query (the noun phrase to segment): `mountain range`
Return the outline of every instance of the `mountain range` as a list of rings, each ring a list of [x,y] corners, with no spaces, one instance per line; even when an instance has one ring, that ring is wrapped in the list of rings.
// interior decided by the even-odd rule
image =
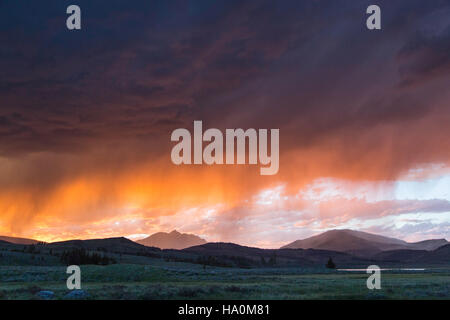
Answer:
[[[173,231],[169,233],[157,233],[145,239],[135,242],[123,237],[115,238],[83,240],[72,240],[49,243],[45,243],[30,239],[6,237],[0,237],[0,250],[9,251],[12,255],[18,252],[56,256],[72,250],[82,249],[114,257],[124,263],[143,263],[144,259],[162,258],[167,261],[184,262],[225,267],[251,268],[256,267],[312,267],[323,266],[330,257],[340,267],[366,267],[371,264],[375,264],[385,267],[399,267],[450,266],[450,243],[443,239],[428,240],[412,243],[401,240],[353,230],[331,230],[321,234],[305,239],[295,241],[279,249],[265,249],[243,246],[232,243],[214,242],[208,243],[203,239],[196,236]]]
[[[331,230],[318,235],[301,240],[297,240],[282,247],[282,249],[316,249],[329,250],[348,253],[361,256],[368,257],[373,256],[383,251],[400,250],[422,250],[431,251],[450,243],[445,239],[435,239],[416,242],[412,243],[397,239],[373,234],[354,230],[342,229],[344,230]]]

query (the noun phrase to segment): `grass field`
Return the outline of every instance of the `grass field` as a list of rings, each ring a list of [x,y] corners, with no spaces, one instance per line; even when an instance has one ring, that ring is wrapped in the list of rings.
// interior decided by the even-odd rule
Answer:
[[[450,299],[450,270],[440,269],[432,269],[424,271],[390,271],[382,272],[381,282],[382,290],[369,290],[366,286],[367,274],[363,272],[347,272],[323,269],[308,270],[291,268],[287,269],[247,269],[208,267],[180,262],[167,262],[160,259],[149,259],[148,264],[117,264],[105,266],[86,265],[81,267],[82,290],[88,294],[87,299]],[[51,290],[54,294],[54,299],[66,299],[69,291],[66,287],[67,274],[65,266],[0,266],[0,299],[41,299],[38,293],[43,290]]]

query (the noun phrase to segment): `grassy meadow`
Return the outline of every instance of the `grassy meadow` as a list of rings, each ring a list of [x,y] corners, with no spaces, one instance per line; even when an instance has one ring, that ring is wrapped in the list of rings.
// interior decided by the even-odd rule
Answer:
[[[381,290],[368,290],[366,286],[367,273],[361,272],[350,272],[322,269],[304,269],[288,268],[268,269],[257,268],[253,269],[221,268],[178,262],[167,262],[161,259],[148,259],[147,264],[130,264],[122,263],[103,266],[91,265],[81,266],[82,290],[87,294],[86,299],[450,299],[450,270],[439,269],[420,271],[382,271]],[[53,299],[66,299],[69,291],[66,287],[66,266],[11,266],[0,266],[0,299],[41,299],[38,292],[48,290],[54,293]]]

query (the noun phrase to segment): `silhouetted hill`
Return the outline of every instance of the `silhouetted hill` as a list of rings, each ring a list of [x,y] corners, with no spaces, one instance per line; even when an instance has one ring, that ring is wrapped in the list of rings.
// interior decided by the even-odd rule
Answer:
[[[426,263],[425,262],[437,264],[450,264],[450,244],[446,244],[446,245],[440,247],[432,251],[428,252],[425,256],[421,257],[418,261],[422,262]]]
[[[414,262],[427,255],[428,251],[424,250],[418,250],[402,249],[400,250],[396,250],[384,251],[377,254],[372,257],[376,260],[377,260],[389,262]]]
[[[106,238],[108,239],[73,240],[50,243],[39,243],[31,245],[23,245],[0,241],[0,250],[4,256],[0,258],[0,264],[10,264],[16,261],[17,265],[26,264],[46,264],[59,263],[60,257],[81,249],[86,250],[86,254],[93,255],[97,253],[101,257],[110,257],[120,261],[123,254],[127,263],[144,263],[143,257],[162,259],[173,262],[184,262],[224,267],[235,267],[246,268],[265,267],[276,268],[280,267],[323,268],[330,257],[338,268],[364,268],[372,264],[376,264],[382,267],[399,267],[448,266],[450,262],[450,244],[444,245],[433,251],[403,249],[391,250],[379,252],[370,258],[366,258],[345,252],[317,249],[263,249],[238,245],[231,243],[209,243],[180,250],[172,249],[161,249],[142,245],[125,238]]]
[[[5,241],[10,243],[19,244],[29,245],[30,244],[35,244],[39,242],[39,241],[33,239],[21,238],[16,237],[0,236],[0,240]]]
[[[48,248],[63,249],[80,248],[88,250],[92,250],[110,252],[116,253],[135,254],[142,254],[148,252],[158,252],[161,250],[157,248],[152,248],[142,245],[123,237],[119,237],[117,238],[96,239],[82,240],[73,240],[57,242],[50,243],[45,246]]]
[[[189,234],[180,233],[175,230],[169,233],[159,232],[154,234],[144,239],[135,242],[143,245],[153,247],[157,247],[163,249],[182,249],[198,245],[205,244],[207,241],[195,235]]]
[[[448,244],[431,251],[423,250],[413,250],[407,249],[387,251],[381,252],[375,255],[373,258],[380,261],[387,262],[392,262],[401,263],[407,265],[433,265],[450,264],[450,244]]]

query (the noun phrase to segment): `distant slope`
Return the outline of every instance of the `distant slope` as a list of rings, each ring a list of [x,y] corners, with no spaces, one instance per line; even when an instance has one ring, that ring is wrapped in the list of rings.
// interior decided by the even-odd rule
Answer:
[[[409,267],[446,266],[450,265],[450,243],[432,251],[404,249],[385,251],[381,251],[372,257],[364,257],[338,251],[315,249],[264,249],[242,246],[231,243],[208,243],[203,245],[191,247],[180,251],[186,253],[199,257],[205,261],[229,266],[240,267],[299,267],[303,268],[314,267],[323,267],[330,257],[332,258],[338,268],[357,267],[361,267],[365,268],[372,264],[377,264],[383,267],[398,267],[405,268]]]
[[[373,258],[380,261],[387,262],[399,262],[404,264],[413,265],[437,265],[444,264],[448,265],[450,262],[450,244],[448,244],[431,251],[423,250],[415,250],[407,249],[387,251],[381,252],[375,255]]]
[[[311,248],[315,249],[330,250],[342,252],[351,252],[357,254],[361,254],[365,255],[374,254],[381,251],[403,248],[407,243],[400,240],[352,230],[331,230],[324,233],[302,240],[297,240],[281,248],[290,248],[294,249],[299,248],[306,249]]]
[[[415,243],[411,243],[401,240],[363,232],[345,229],[347,230],[331,230],[321,234],[302,240],[297,240],[281,248],[299,248],[306,249],[311,248],[315,249],[330,250],[350,253],[362,256],[371,256],[383,251],[400,250],[433,250],[448,243],[445,239],[427,240]]]
[[[426,240],[418,242],[412,243],[408,243],[408,245],[407,245],[410,249],[419,250],[425,250],[432,251],[436,249],[445,245],[449,244],[449,242],[445,239],[433,239],[429,240]]]
[[[64,263],[61,259],[63,253],[72,253],[76,255],[79,249],[84,249],[87,255],[92,255],[95,253],[99,256],[111,258],[118,262],[127,263],[136,263],[138,264],[145,263],[146,259],[153,258],[162,258],[162,252],[160,249],[143,246],[123,237],[118,238],[95,239],[87,240],[76,240],[62,241],[50,243],[38,243],[30,245],[13,244],[8,242],[0,241],[0,265],[60,265]],[[91,261],[85,261],[88,265],[95,262]]]
[[[403,245],[407,244],[407,242],[399,239],[383,236],[378,235],[360,231],[345,229],[347,230],[335,230],[338,231],[343,231],[356,237],[372,242],[393,245],[391,244],[399,245]]]
[[[399,249],[401,250],[393,250],[380,252],[372,257],[376,260],[388,262],[413,262],[418,260],[427,255],[428,251],[422,250]]]
[[[446,244],[446,245],[440,247],[432,251],[426,252],[428,253],[424,256],[419,258],[418,261],[421,262],[425,263],[442,264],[446,264],[446,265],[450,264],[450,244]]]
[[[34,244],[38,243],[39,241],[33,239],[21,238],[16,237],[0,236],[0,240],[5,241],[10,243],[27,245]]]
[[[75,240],[29,245],[14,244],[0,240],[0,265],[52,265],[61,263],[59,258],[63,252],[70,252],[74,249],[83,249],[98,252],[102,255],[109,256],[126,263],[148,263],[149,258],[163,259],[172,262],[191,263],[222,267],[257,268],[261,267],[274,268],[292,267],[299,268],[324,268],[328,259],[332,258],[338,268],[365,268],[369,265],[376,264],[382,267],[396,267],[407,268],[437,266],[450,266],[450,243],[432,251],[404,249],[379,252],[371,257],[357,256],[353,254],[329,250],[311,249],[264,249],[242,246],[231,243],[209,243],[180,250],[172,249],[161,249],[142,245],[125,238],[106,238],[108,239]],[[39,260],[33,257],[39,255]]]
[[[153,247],[164,249],[182,249],[194,246],[205,244],[207,241],[195,235],[189,234],[180,233],[175,230],[169,233],[162,232],[156,233],[144,239],[135,242],[143,245]]]

